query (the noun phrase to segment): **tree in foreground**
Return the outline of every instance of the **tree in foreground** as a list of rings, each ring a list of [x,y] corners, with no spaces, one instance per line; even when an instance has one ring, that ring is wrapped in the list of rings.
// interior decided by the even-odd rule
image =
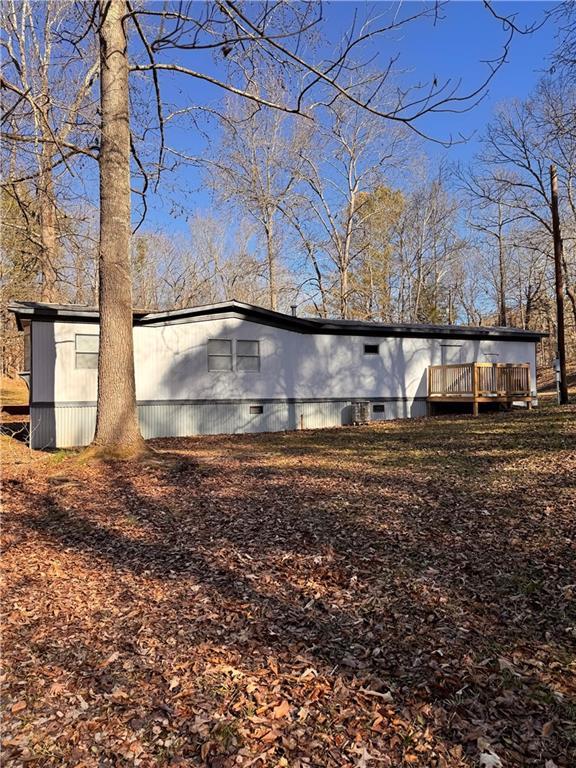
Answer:
[[[139,428],[136,403],[133,338],[132,284],[130,258],[131,216],[130,155],[131,140],[130,135],[127,42],[124,24],[127,10],[125,0],[100,0],[100,21],[99,25],[101,110],[99,282],[100,340],[96,429],[92,450],[99,454],[120,456],[136,454],[144,450],[144,442]]]

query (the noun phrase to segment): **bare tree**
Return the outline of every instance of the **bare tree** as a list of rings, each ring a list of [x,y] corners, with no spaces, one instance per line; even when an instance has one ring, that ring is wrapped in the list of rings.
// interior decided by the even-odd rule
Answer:
[[[523,102],[514,102],[498,110],[484,137],[482,150],[477,163],[479,169],[474,177],[473,192],[482,206],[501,206],[505,211],[505,218],[517,226],[540,230],[545,237],[547,257],[552,265],[553,243],[552,204],[549,183],[549,166],[556,163],[558,158],[561,206],[560,214],[564,224],[571,224],[566,229],[568,246],[572,245],[570,229],[573,233],[574,210],[572,206],[576,149],[574,125],[573,95],[561,88],[561,93],[549,82],[543,81],[533,97]],[[563,279],[566,294],[570,300],[574,321],[576,327],[576,269],[573,246],[563,250],[562,263]],[[552,94],[561,95],[559,102]]]
[[[278,273],[283,231],[286,224],[283,212],[290,208],[296,185],[301,173],[302,160],[298,151],[307,135],[302,126],[284,112],[258,109],[246,102],[238,104],[229,101],[227,109],[220,121],[219,152],[203,161],[207,171],[206,175],[217,202],[229,210],[236,208],[241,215],[254,219],[263,241],[268,287],[268,305],[275,310],[278,306]],[[272,82],[267,89],[274,91],[280,88],[280,83]]]
[[[506,228],[511,224],[514,218],[506,218],[505,209],[501,202],[485,204],[481,199],[479,204],[473,207],[468,225],[481,235],[481,244],[487,252],[491,252],[494,243],[496,250],[496,267],[494,271],[494,279],[496,298],[496,303],[498,307],[498,326],[508,326],[507,297],[507,289],[508,285],[507,270],[508,261],[507,256]]]
[[[370,253],[366,233],[378,219],[382,221],[388,216],[391,198],[376,191],[387,186],[388,178],[406,159],[408,146],[405,131],[399,126],[384,126],[369,113],[338,98],[318,121],[312,139],[300,151],[302,162],[300,170],[301,181],[297,203],[291,218],[298,230],[313,262],[316,273],[322,276],[322,301],[325,307],[333,296],[333,310],[342,318],[350,318],[354,294],[358,291],[352,280],[353,269]],[[315,241],[316,247],[309,247]]]
[[[415,187],[407,197],[403,212],[396,227],[395,250],[396,256],[394,289],[397,319],[406,322],[436,322],[451,321],[454,317],[453,304],[457,291],[452,279],[457,273],[461,260],[466,253],[467,244],[461,233],[460,218],[462,207],[461,201],[448,193],[442,168],[437,176]]]
[[[566,75],[573,83],[576,78],[576,8],[571,0],[566,0],[563,2],[554,6],[550,13],[558,25],[558,31],[556,36],[557,44],[552,56],[553,69],[558,69]]]
[[[250,246],[254,236],[254,224],[245,220],[235,222],[208,213],[196,212],[190,221],[190,235],[169,236],[161,231],[139,234],[133,238],[133,276],[135,301],[138,306],[157,309],[180,308],[234,299],[259,304],[265,303],[268,292],[266,270]]]
[[[2,26],[5,34],[0,42],[4,55],[4,64],[0,79],[3,98],[3,129],[1,135],[3,143],[4,188],[14,199],[29,222],[35,222],[38,227],[29,227],[30,235],[36,228],[38,241],[37,258],[40,275],[40,298],[47,301],[57,300],[61,291],[61,256],[60,241],[63,212],[59,209],[57,189],[59,181],[56,172],[73,173],[72,167],[80,157],[94,156],[93,142],[95,105],[91,97],[92,83],[97,74],[98,64],[94,46],[84,46],[81,57],[63,49],[58,30],[64,19],[69,18],[74,9],[71,1],[48,0],[41,4],[23,0],[5,0],[0,9]],[[10,162],[15,153],[18,159],[16,164]],[[16,226],[8,221],[5,226]]]

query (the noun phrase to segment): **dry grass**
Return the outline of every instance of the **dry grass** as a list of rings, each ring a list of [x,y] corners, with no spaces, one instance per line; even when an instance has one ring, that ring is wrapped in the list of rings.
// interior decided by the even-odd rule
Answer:
[[[539,396],[546,402],[556,397],[556,376],[553,370],[550,368],[539,372],[538,383],[538,388]],[[567,365],[567,372],[569,397],[576,400],[576,362],[569,362]]]
[[[28,389],[24,381],[18,378],[14,379],[2,375],[0,383],[0,405],[28,405]]]

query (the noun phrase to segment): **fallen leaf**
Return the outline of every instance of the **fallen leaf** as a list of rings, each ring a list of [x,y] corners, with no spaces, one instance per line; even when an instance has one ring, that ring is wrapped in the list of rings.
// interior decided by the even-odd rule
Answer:
[[[481,768],[502,768],[503,766],[502,761],[496,753],[490,751],[481,753],[479,760]]]
[[[140,741],[135,741],[131,743],[128,750],[137,756],[142,752],[143,752],[143,747]]]
[[[100,670],[105,668],[111,664],[119,658],[119,652],[115,651],[106,659],[99,665]]]
[[[11,710],[12,714],[15,714],[22,711],[27,708],[27,703],[25,700],[21,700],[12,705]]]
[[[280,705],[274,707],[272,715],[274,719],[280,719],[286,717],[290,714],[291,708],[289,703],[287,700],[283,700]]]
[[[376,691],[368,689],[360,688],[361,692],[366,695],[380,698],[383,702],[388,703],[392,703],[394,700],[391,691],[383,692]]]

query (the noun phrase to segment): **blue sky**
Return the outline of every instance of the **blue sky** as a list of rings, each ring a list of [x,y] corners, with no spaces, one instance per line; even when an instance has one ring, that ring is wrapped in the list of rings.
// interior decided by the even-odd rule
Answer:
[[[442,11],[442,18],[435,24],[429,19],[417,20],[382,40],[368,52],[378,57],[372,66],[385,66],[390,55],[399,53],[398,67],[402,70],[401,78],[406,82],[429,81],[436,76],[441,83],[445,78],[462,79],[462,92],[473,90],[486,77],[487,67],[481,61],[498,57],[507,36],[500,22],[492,17],[478,0],[452,0]],[[463,114],[437,114],[424,117],[418,125],[424,132],[441,139],[463,133],[469,140],[446,149],[429,142],[423,147],[433,162],[445,157],[450,161],[470,162],[478,147],[478,137],[498,103],[508,99],[526,97],[549,65],[548,57],[554,45],[555,26],[549,20],[542,28],[530,35],[516,35],[512,43],[508,63],[498,72],[485,99],[472,110]],[[202,190],[200,173],[192,167],[182,167],[149,202],[149,213],[145,227],[184,232],[188,229],[187,219],[196,209],[205,210],[210,207],[210,197]],[[200,103],[217,104],[224,96],[223,92],[212,86],[175,74],[162,75],[163,92],[168,99],[180,104]],[[328,39],[336,41],[351,24],[355,10],[361,15],[368,11],[385,13],[398,9],[399,3],[371,3],[331,2],[325,6],[325,32]],[[542,19],[555,4],[538,2],[499,2],[494,7],[500,15],[515,14],[518,26],[529,25]],[[204,139],[191,130],[173,135],[181,150],[193,154],[204,151]],[[203,53],[193,52],[185,63],[199,70],[215,72],[213,60]],[[403,2],[399,11],[412,14],[422,7],[420,2]],[[188,191],[183,197],[179,190]]]

